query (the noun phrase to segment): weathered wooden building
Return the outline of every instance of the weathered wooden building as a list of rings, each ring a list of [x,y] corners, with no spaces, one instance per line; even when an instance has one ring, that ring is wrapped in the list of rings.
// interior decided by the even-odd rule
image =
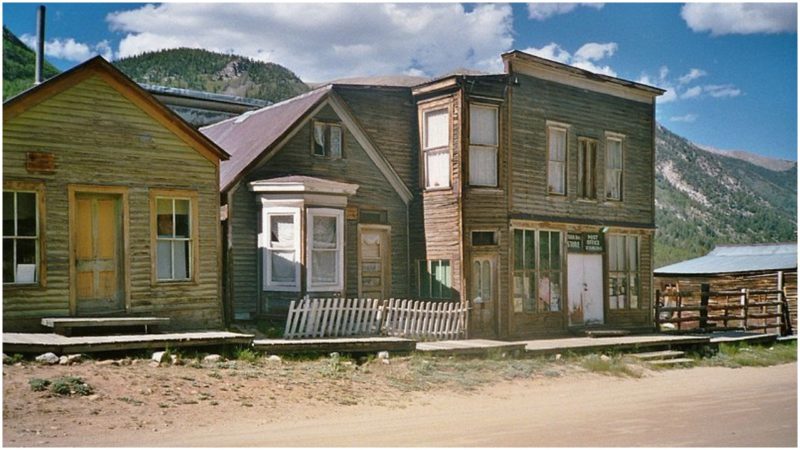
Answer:
[[[797,333],[797,243],[771,243],[743,245],[720,245],[704,256],[673,264],[654,270],[656,288],[665,293],[671,289],[681,292],[700,293],[702,284],[708,284],[710,291],[739,291],[743,289],[756,291],[775,290],[783,291],[787,302],[792,332]],[[738,298],[732,299],[738,303]]]
[[[592,73],[516,51],[504,54],[505,73],[492,75],[455,74],[413,86],[359,86],[332,84],[279,104],[205,128],[203,132],[233,156],[222,165],[222,188],[227,215],[227,295],[240,318],[284,310],[290,299],[331,295],[397,297],[470,303],[469,336],[516,337],[558,334],[593,326],[652,330],[652,241],[654,230],[655,98],[665,91],[645,85]],[[319,213],[336,233],[326,231],[313,221]],[[324,272],[329,283],[316,286],[315,274]],[[323,260],[322,245],[331,247]]]
[[[212,328],[222,324],[219,198],[219,165],[228,155],[99,56],[57,76],[3,103],[3,324],[5,331],[29,331],[38,329],[42,317],[107,316],[154,316],[171,318],[170,327],[177,329]]]

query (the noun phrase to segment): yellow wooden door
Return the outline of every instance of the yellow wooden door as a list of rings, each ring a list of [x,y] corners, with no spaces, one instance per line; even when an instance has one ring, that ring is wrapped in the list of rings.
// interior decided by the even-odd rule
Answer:
[[[75,282],[77,314],[105,314],[124,311],[124,301],[122,275],[122,244],[120,200],[118,196],[78,194],[76,200],[74,240],[76,277]]]
[[[359,297],[378,299],[388,298],[391,284],[391,271],[390,264],[391,250],[389,242],[389,230],[384,228],[360,228],[359,233]]]

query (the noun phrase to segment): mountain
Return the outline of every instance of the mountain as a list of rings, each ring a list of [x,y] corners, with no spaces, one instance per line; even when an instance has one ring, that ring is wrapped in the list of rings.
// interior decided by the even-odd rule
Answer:
[[[776,171],[782,171],[797,167],[796,166],[798,162],[767,157],[743,150],[726,150],[704,145],[695,144],[700,148],[706,151],[746,161],[765,168]]]
[[[9,29],[3,26],[3,98],[7,99],[33,86],[34,82],[35,66],[35,52],[15,36]],[[50,78],[60,73],[58,69],[46,61],[43,68],[43,74],[45,79]]]
[[[308,91],[308,87],[291,71],[277,64],[260,62],[241,56],[217,53],[199,49],[177,48],[146,53],[113,61],[116,66],[137,82],[254,98],[277,102],[287,99]]]
[[[764,157],[759,157],[760,165],[735,157],[707,151],[659,125],[656,134],[656,213],[655,268],[704,254],[717,244],[797,241],[797,173],[796,162],[786,170],[774,170],[767,167],[787,167],[765,161]]]

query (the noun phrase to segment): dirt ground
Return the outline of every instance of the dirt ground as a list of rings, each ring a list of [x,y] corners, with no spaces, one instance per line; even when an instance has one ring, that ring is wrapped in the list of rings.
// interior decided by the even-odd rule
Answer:
[[[641,369],[638,377],[591,373],[571,362],[520,360],[452,360],[414,356],[390,359],[388,364],[374,358],[360,365],[350,360],[329,359],[271,362],[262,358],[254,364],[242,361],[153,367],[148,360],[124,360],[118,365],[88,361],[69,366],[5,365],[3,369],[3,446],[493,446],[797,446],[797,378],[796,363],[757,369],[710,367],[656,371]],[[65,375],[80,376],[95,389],[90,396],[58,396],[46,391],[33,392],[29,384],[31,378],[51,379]]]

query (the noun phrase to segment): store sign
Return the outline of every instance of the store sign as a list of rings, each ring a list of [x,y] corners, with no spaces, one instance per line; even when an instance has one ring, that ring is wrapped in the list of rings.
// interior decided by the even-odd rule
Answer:
[[[603,253],[604,249],[604,237],[602,233],[581,233],[567,232],[567,251],[571,253]]]
[[[581,233],[575,233],[567,232],[567,248],[568,252],[574,252],[578,253],[583,251],[583,237]]]

